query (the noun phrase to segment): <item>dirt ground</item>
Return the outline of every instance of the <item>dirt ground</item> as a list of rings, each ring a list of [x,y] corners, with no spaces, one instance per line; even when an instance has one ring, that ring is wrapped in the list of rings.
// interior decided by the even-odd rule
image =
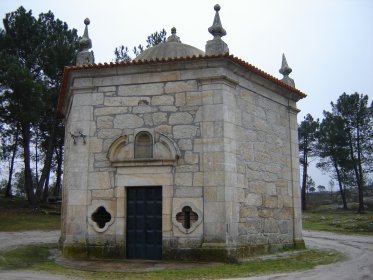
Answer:
[[[347,258],[345,261],[324,266],[320,266],[315,269],[303,272],[298,272],[287,274],[280,274],[257,277],[245,278],[235,278],[235,280],[262,280],[266,279],[279,280],[330,280],[334,279],[343,280],[349,280],[353,279],[360,280],[366,280],[373,279],[373,237],[367,236],[352,236],[336,234],[324,232],[308,231],[303,231],[304,237],[307,247],[312,248],[334,249],[345,254]],[[27,244],[37,244],[57,242],[60,231],[30,231],[28,232],[0,232],[0,249],[10,248]],[[48,279],[52,280],[73,279],[61,276],[35,272],[26,271],[14,271],[0,270],[0,279],[7,280],[25,279],[30,280]]]

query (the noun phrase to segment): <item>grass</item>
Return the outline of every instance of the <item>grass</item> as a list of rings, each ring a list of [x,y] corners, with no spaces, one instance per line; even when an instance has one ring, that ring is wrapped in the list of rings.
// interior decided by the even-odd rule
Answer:
[[[311,269],[318,265],[323,265],[332,263],[343,259],[343,255],[338,252],[332,251],[317,251],[313,250],[299,251],[295,253],[274,259],[255,259],[237,264],[221,264],[212,267],[183,269],[175,270],[166,270],[154,272],[143,272],[139,273],[121,272],[91,272],[68,268],[63,267],[53,262],[49,257],[50,255],[49,250],[55,248],[55,245],[34,246],[36,245],[17,248],[9,251],[0,251],[0,269],[25,269],[46,272],[87,279],[131,279],[135,280],[144,279],[156,280],[165,279],[172,279],[176,280],[187,279],[211,279],[241,277],[246,277],[265,274],[280,273]]]
[[[373,235],[373,212],[368,212],[365,214],[357,214],[356,211],[348,210],[343,210],[339,209],[337,210],[325,210],[305,211],[303,214],[303,229],[310,230],[328,231],[337,233],[350,234],[356,234]]]
[[[54,213],[58,213],[57,209],[49,207],[44,206],[43,208],[33,209],[28,207],[27,201],[17,199],[11,200],[0,197],[0,231],[16,231],[39,230],[56,230],[60,229],[60,215]]]

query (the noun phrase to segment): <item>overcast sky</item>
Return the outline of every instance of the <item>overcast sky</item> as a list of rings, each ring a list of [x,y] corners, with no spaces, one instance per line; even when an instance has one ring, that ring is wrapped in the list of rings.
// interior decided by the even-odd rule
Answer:
[[[170,28],[175,27],[182,42],[204,50],[206,41],[212,38],[206,29],[212,25],[214,14],[213,6],[218,2],[221,6],[220,17],[227,34],[223,39],[228,45],[230,53],[256,66],[266,72],[278,78],[283,76],[277,72],[281,64],[281,55],[285,53],[289,66],[294,70],[290,75],[295,81],[296,87],[309,96],[297,103],[301,112],[298,116],[299,123],[308,112],[316,118],[322,118],[322,110],[330,110],[330,102],[335,101],[343,92],[350,93],[358,92],[368,95],[371,103],[373,95],[373,0],[244,0],[240,1],[228,0],[190,0],[186,1],[168,0],[146,1],[124,0],[107,0],[103,1],[69,0],[0,0],[0,14],[3,19],[7,12],[15,11],[22,4],[27,10],[31,9],[36,18],[40,12],[52,11],[56,17],[68,23],[69,27],[77,29],[80,36],[84,30],[83,19],[90,17],[89,35],[92,40],[96,63],[114,61],[114,48],[122,44],[131,48],[141,42],[144,46],[147,35],[164,28],[170,35]],[[318,184],[326,185],[329,179],[312,170],[311,175]]]

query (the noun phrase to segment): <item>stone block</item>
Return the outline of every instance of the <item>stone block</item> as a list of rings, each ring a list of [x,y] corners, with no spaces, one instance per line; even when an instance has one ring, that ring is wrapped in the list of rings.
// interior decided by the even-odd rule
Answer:
[[[264,200],[263,198],[263,203],[264,207],[271,208],[277,208],[278,206],[278,197],[276,196],[271,196],[265,195],[263,196]]]
[[[175,185],[178,186],[193,186],[192,173],[176,173],[175,176]]]
[[[202,115],[203,121],[215,121],[224,120],[224,116],[223,111],[224,113],[223,106],[220,104],[216,104],[218,105],[204,105],[203,108],[203,117]]]
[[[246,218],[253,218],[258,217],[258,212],[257,207],[253,206],[244,206],[246,207],[241,207],[239,211],[239,216],[240,220],[246,221]]]
[[[190,186],[186,187],[182,187],[180,186],[175,188],[174,195],[175,198],[187,198],[198,197],[202,197],[202,187],[192,187]]]
[[[140,105],[142,106],[137,106],[132,108],[132,113],[135,114],[139,114],[150,113],[157,112],[158,110],[158,108],[156,107],[144,105]]]
[[[94,109],[94,115],[97,116],[114,115],[127,113],[128,112],[128,108],[126,107],[100,107]]]
[[[94,138],[96,137],[92,137],[90,138],[89,139],[89,149],[90,153],[97,153],[102,152],[102,146],[103,142],[102,139]]]
[[[106,189],[104,190],[92,190],[92,199],[101,198],[113,198],[114,196],[113,197],[114,192],[113,189]]]
[[[198,131],[198,127],[193,125],[175,125],[173,128],[173,135],[175,139],[180,139],[185,138],[190,139],[195,137],[196,136],[197,136]]]
[[[121,106],[119,107],[128,106],[125,103],[125,99],[122,97],[105,97],[104,100],[104,104],[105,106],[114,107]]]
[[[193,186],[203,186],[204,182],[204,176],[202,172],[196,172],[194,173],[193,174]]]
[[[118,89],[118,95],[121,96],[149,96],[160,95],[165,92],[164,91],[164,87],[163,83],[151,83],[147,84],[129,85],[119,86]]]
[[[114,127],[117,128],[136,128],[141,127],[145,124],[144,123],[143,119],[135,115],[129,114],[126,114],[122,115],[117,115],[114,119]]]
[[[152,120],[154,125],[159,125],[163,123],[166,123],[167,121],[167,114],[163,112],[158,112],[160,113],[153,113],[152,116]]]
[[[247,205],[254,206],[262,206],[263,204],[263,202],[262,195],[254,193],[248,193],[246,196],[245,200],[247,204]]]
[[[190,106],[201,105],[202,105],[202,97],[201,92],[187,92],[186,95],[186,104]]]
[[[203,153],[203,160],[204,170],[207,171],[221,171],[225,170],[224,161],[224,153],[220,152],[205,152],[207,153]]]
[[[269,219],[264,219],[264,232],[269,233],[277,233],[279,232],[279,228],[276,220],[272,218],[267,218]]]
[[[104,116],[100,117],[97,117],[97,128],[113,128],[113,117],[111,116]]]
[[[171,174],[149,174],[144,173],[144,174],[121,175],[116,175],[116,179],[117,185],[122,186],[154,186],[171,185],[172,183],[172,179]]]
[[[172,130],[172,127],[168,125],[160,125],[156,127],[155,126],[155,131],[161,133],[168,135],[170,135]],[[179,148],[181,149],[180,145]]]
[[[79,94],[75,94],[73,98],[73,105],[71,106],[75,107],[86,106],[92,105],[92,94],[90,93],[83,93]]]
[[[97,87],[97,91],[101,93],[114,92],[116,92],[116,86],[99,86],[101,87]]]
[[[72,122],[89,121],[93,119],[93,110],[91,106],[79,106],[79,110],[72,110],[70,114],[70,118]]]
[[[184,106],[186,104],[185,93],[183,92],[181,93],[179,93],[175,94],[175,106]]]
[[[88,174],[88,188],[92,190],[101,190],[108,189],[112,188],[110,180],[109,173],[107,172],[93,172]]]
[[[88,204],[87,197],[87,191],[85,190],[77,190],[71,189],[70,191],[69,189],[67,203],[69,206],[72,205],[86,205]]]
[[[194,153],[190,151],[186,151],[184,156],[185,164],[197,164],[199,162],[199,158],[198,153]]]
[[[183,81],[171,82],[167,82],[165,86],[165,93],[173,93],[191,91],[196,91],[197,89],[197,82],[194,80],[191,80],[187,81]]]
[[[193,122],[193,117],[190,113],[186,112],[177,112],[175,113],[171,113],[170,115],[169,122],[171,125],[180,124],[189,124]]]
[[[97,135],[99,139],[105,139],[110,138],[108,139],[113,139],[112,141],[117,138],[122,134],[122,130],[120,129],[110,129],[107,128],[103,129],[99,129]]]
[[[225,225],[225,203],[223,202],[207,202],[205,199],[204,204],[204,214],[205,222],[208,223],[224,223]]]
[[[174,96],[170,95],[162,95],[158,96],[153,96],[151,99],[151,104],[155,106],[159,106],[164,105],[162,106],[169,105],[174,105]]]
[[[178,145],[180,150],[192,150],[193,147],[192,142],[190,139],[182,139],[178,141]]]

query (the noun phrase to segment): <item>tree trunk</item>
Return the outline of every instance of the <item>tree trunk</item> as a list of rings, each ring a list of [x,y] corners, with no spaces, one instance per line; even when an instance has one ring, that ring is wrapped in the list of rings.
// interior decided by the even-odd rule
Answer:
[[[302,211],[307,210],[306,196],[307,184],[307,177],[308,161],[306,151],[304,151],[303,156],[303,175],[301,193],[301,199]]]
[[[42,202],[46,203],[48,202],[49,192],[49,177],[50,179],[49,173],[45,181],[45,185],[43,191]]]
[[[59,144],[57,155],[57,163],[56,178],[56,182],[55,193],[54,194],[57,199],[60,196],[62,176],[63,155],[63,145],[61,141],[61,144]]]
[[[53,122],[53,123],[48,140],[47,149],[43,167],[39,182],[38,183],[38,191],[40,188],[40,192],[38,192],[38,198],[39,200],[43,200],[43,186],[46,187],[46,182],[47,178],[49,179],[51,167],[53,156],[54,151],[55,133],[55,129],[56,123],[55,118]],[[47,188],[48,190],[48,185]]]
[[[358,191],[358,196],[359,202],[358,213],[363,214],[361,213],[365,213],[364,205],[363,200],[363,188],[361,184],[359,171],[358,170],[356,160],[354,156],[354,152],[352,140],[352,136],[350,131],[348,131],[349,143],[350,149],[350,153],[351,159],[353,163],[353,167],[354,169],[355,175]]]
[[[359,207],[358,212],[360,213],[364,213],[365,211],[363,194],[364,182],[363,172],[361,160],[361,155],[360,136],[360,129],[358,125],[357,130],[357,157],[358,155],[357,163],[359,172],[359,176],[358,181],[359,179],[358,188],[358,195]]]
[[[14,163],[17,151],[18,145],[19,126],[17,126],[16,134],[15,135],[13,147],[13,151],[10,164],[9,170],[9,174],[8,181],[5,192],[5,197],[10,198],[12,195],[12,178],[14,166]]]
[[[23,143],[24,161],[25,190],[30,207],[31,206],[36,206],[36,198],[34,193],[34,189],[30,164],[30,124],[28,123],[24,123],[21,125],[22,131]]]
[[[342,200],[343,205],[343,209],[347,210],[348,209],[347,205],[345,192],[343,188],[341,179],[340,172],[338,168],[337,160],[334,157],[333,160],[334,165],[337,175],[338,182],[340,193]]]

